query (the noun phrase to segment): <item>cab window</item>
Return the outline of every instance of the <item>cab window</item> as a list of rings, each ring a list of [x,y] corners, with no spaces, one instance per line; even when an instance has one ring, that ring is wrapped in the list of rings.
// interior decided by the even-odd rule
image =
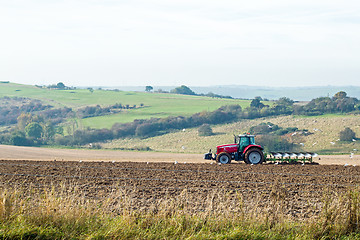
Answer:
[[[246,146],[247,146],[251,143],[250,142],[248,137],[242,137],[240,138],[239,147],[239,151],[242,152]]]
[[[240,140],[240,145],[245,146],[246,146],[250,144],[249,139],[248,137],[242,137]]]

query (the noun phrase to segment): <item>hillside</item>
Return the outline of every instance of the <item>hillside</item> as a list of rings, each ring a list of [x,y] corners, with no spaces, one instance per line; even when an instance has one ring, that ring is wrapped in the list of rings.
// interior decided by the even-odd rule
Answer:
[[[251,103],[247,100],[216,98],[165,93],[128,92],[116,90],[71,89],[63,90],[1,82],[0,87],[0,126],[0,143],[5,144],[25,146],[39,146],[48,145],[129,150],[151,150],[165,152],[194,153],[203,153],[219,144],[233,142],[233,135],[246,132],[257,133],[249,128],[265,123],[265,132],[257,132],[267,149],[275,151],[314,151],[320,153],[345,153],[356,152],[359,148],[357,138],[349,143],[339,141],[339,132],[348,127],[355,131],[356,137],[360,135],[358,120],[360,107],[358,99],[347,96],[345,92],[339,92],[332,97],[314,99],[307,104],[298,104],[287,98],[282,98],[277,101],[269,102],[254,99]],[[204,124],[212,124],[214,135],[206,137],[198,137],[198,127]],[[280,131],[269,133],[268,122]],[[279,149],[268,148],[275,144]]]
[[[212,111],[224,105],[238,104],[244,107],[249,106],[251,101],[235,99],[218,99],[206,97],[171,94],[136,92],[101,90],[95,90],[92,92],[86,89],[63,90],[59,90],[40,88],[33,86],[10,83],[0,83],[0,98],[5,97],[19,97],[37,99],[57,108],[64,107],[69,107],[75,110],[83,107],[100,105],[102,107],[106,107],[110,105],[117,104],[128,105],[130,109],[123,109],[119,112],[114,114],[109,114],[105,116],[100,116],[84,118],[79,121],[79,125],[84,127],[101,128],[110,128],[113,124],[118,122],[122,123],[131,122],[135,119],[148,119],[154,117],[161,118],[171,116],[189,116],[195,113],[205,111]]]
[[[325,116],[309,117],[289,116],[273,117],[250,120],[243,120],[235,123],[213,126],[213,130],[216,135],[203,137],[198,136],[198,128],[186,129],[183,131],[145,139],[129,139],[115,140],[111,142],[102,144],[103,148],[125,148],[136,147],[143,148],[148,147],[156,151],[191,153],[206,153],[210,148],[215,149],[216,144],[217,145],[233,142],[233,134],[248,132],[251,126],[264,122],[270,122],[284,128],[291,127],[296,127],[300,129],[308,129],[311,134],[307,136],[293,136],[289,139],[298,144],[299,151],[309,151],[323,154],[330,153],[348,153],[352,152],[357,153],[354,149],[360,150],[360,140],[349,143],[343,143],[339,141],[339,132],[347,126],[354,130],[357,136],[360,136],[359,115],[323,115]],[[304,144],[303,148],[300,143]]]

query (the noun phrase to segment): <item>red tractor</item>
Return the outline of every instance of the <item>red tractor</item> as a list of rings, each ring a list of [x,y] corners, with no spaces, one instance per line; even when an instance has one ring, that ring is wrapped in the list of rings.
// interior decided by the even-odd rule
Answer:
[[[218,162],[222,164],[227,164],[231,163],[231,160],[238,161],[243,161],[248,164],[262,164],[265,160],[263,152],[264,148],[259,145],[256,145],[255,142],[254,135],[243,134],[243,135],[235,136],[234,144],[229,144],[217,146],[216,154],[213,154],[210,149],[209,153],[205,154],[204,159],[212,160],[216,160]]]

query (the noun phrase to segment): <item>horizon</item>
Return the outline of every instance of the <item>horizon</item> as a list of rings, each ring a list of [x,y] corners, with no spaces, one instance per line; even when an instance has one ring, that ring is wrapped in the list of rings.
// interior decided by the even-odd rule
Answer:
[[[68,87],[75,87],[79,88],[94,87],[98,88],[99,87],[106,87],[110,88],[121,87],[129,88],[134,87],[144,87],[148,86],[157,87],[178,87],[184,85],[188,87],[199,87],[203,88],[212,87],[229,87],[234,86],[238,87],[265,88],[317,88],[332,87],[336,88],[347,87],[359,87],[360,89],[360,85],[351,85],[353,84],[345,85],[314,85],[292,86],[287,86],[283,85],[279,86],[261,85],[255,85],[235,84],[213,85],[205,85],[207,86],[199,85],[193,85],[189,84],[189,85],[184,84],[174,85],[153,85],[149,84],[141,85],[68,85],[64,84]],[[18,82],[16,82],[8,80],[0,80],[0,84],[2,82],[8,82],[14,84],[16,84],[34,86],[38,85],[39,86],[47,86],[51,85],[56,84],[63,81],[55,82],[53,82],[45,84],[30,84]]]

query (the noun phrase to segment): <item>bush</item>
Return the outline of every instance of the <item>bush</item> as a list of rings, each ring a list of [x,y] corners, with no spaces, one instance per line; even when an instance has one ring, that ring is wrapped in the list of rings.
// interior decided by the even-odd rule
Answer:
[[[199,136],[209,136],[213,135],[213,133],[212,129],[209,124],[203,124],[203,125],[199,127],[198,132]]]
[[[339,133],[340,137],[340,141],[351,141],[356,138],[355,133],[355,132],[348,127],[347,126],[344,130]]]
[[[139,137],[145,137],[150,136],[157,130],[154,124],[148,123],[143,123],[145,124],[138,125],[135,131],[135,135]]]
[[[11,145],[20,146],[29,146],[33,145],[33,142],[29,139],[26,138],[25,133],[21,132],[14,132],[11,136],[9,140],[9,142]]]

